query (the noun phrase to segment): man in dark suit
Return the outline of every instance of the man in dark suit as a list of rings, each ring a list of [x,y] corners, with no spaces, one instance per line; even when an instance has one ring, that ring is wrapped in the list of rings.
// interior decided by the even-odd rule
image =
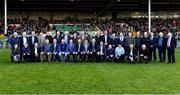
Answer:
[[[103,35],[100,35],[100,31],[98,31],[95,37],[96,44],[99,44],[101,40],[101,36]]]
[[[107,32],[107,30],[105,30],[104,32],[104,36],[103,33],[100,37],[100,42],[103,42],[106,47],[108,45],[110,41],[110,37]],[[98,44],[99,44],[99,43],[98,42]]]
[[[38,43],[38,39],[35,35],[35,33],[36,32],[32,31],[31,36],[29,38],[29,42],[30,52],[32,52],[33,47],[34,49],[34,44],[37,43]],[[32,61],[33,60],[33,56],[30,56],[30,60]]]
[[[30,60],[30,46],[29,48],[28,44],[25,44],[22,49],[23,61],[25,62],[29,62]]]
[[[62,37],[59,31],[57,31],[56,36],[55,34],[54,39],[58,40],[57,41],[57,44],[60,44],[61,42]]]
[[[112,39],[111,37],[109,44],[113,45],[112,46],[112,48],[115,48],[117,45],[118,38],[117,40],[116,36],[114,32],[112,35]]]
[[[11,58],[12,62],[20,62],[20,50],[18,46],[18,44],[15,44],[11,54]]]
[[[25,44],[28,44],[28,38],[25,31],[24,33],[23,31],[22,35],[23,36],[19,38],[19,45],[21,54],[20,56],[21,62],[22,60],[22,49]]]
[[[35,43],[34,46],[31,51],[33,51],[29,54],[31,54],[32,57],[33,55],[33,60],[31,61],[38,62],[40,61],[40,55],[41,49],[38,45],[38,43]]]
[[[98,45],[97,50],[97,61],[100,62],[105,60],[106,52],[106,47],[103,42],[102,40],[100,43],[100,45]]]
[[[57,44],[57,40],[55,38],[53,41],[53,44],[51,44],[51,55],[52,53],[51,58],[51,62],[54,62],[59,61],[59,57],[58,52],[59,44]]]
[[[42,62],[46,60],[48,60],[48,62],[51,62],[51,49],[50,51],[51,47],[51,44],[50,44],[48,39],[46,39],[44,44],[41,48],[41,53],[40,57],[41,61]]]
[[[176,40],[173,36],[171,32],[170,32],[166,35],[168,36],[167,43],[168,59],[168,63],[175,63],[175,49],[177,44]]]
[[[127,59],[130,63],[135,62],[138,60],[138,54],[136,48],[134,48],[134,44],[131,43],[129,46],[129,48],[127,50],[126,57]]]
[[[137,51],[137,54],[139,54],[139,51],[141,47],[141,40],[140,33],[139,30],[136,34],[135,41],[135,47]]]
[[[81,39],[78,39],[78,43],[75,45],[76,49],[77,60],[80,61],[82,61],[83,48],[83,44],[81,43]]]
[[[68,46],[67,44],[68,57],[68,61],[74,61],[74,63],[77,59],[76,58],[76,49],[75,44],[74,44],[72,39],[70,39],[69,42]]]
[[[139,60],[141,64],[143,62],[148,63],[149,53],[149,51],[145,44],[142,44],[142,46],[140,50],[140,56],[139,54],[140,58]]]
[[[111,44],[109,44],[107,49],[106,50],[106,61],[111,61],[111,63],[114,59],[114,49]]]
[[[149,46],[150,57],[149,55],[149,60],[152,60],[152,56],[154,59],[155,62],[156,60],[156,54],[157,42],[157,38],[155,37],[153,32],[150,33],[149,43],[150,47]]]
[[[148,33],[146,32],[144,32],[144,34],[142,38],[141,39],[141,47],[143,43],[144,44],[147,46],[145,47],[149,49],[149,42]]]
[[[60,61],[65,62],[63,61],[67,61],[67,55],[68,53],[67,48],[67,44],[66,44],[64,39],[62,39],[58,49],[59,57],[60,57]]]
[[[97,46],[95,38],[94,40],[93,38],[89,47],[90,58],[91,62],[95,62],[97,58],[97,54],[96,56],[97,52]]]
[[[157,43],[159,44],[157,44],[159,56],[159,62],[165,62],[166,58],[166,51],[167,41],[165,37],[164,37],[162,32],[160,32],[159,35],[158,42]]]
[[[117,44],[121,44],[122,47],[125,47],[125,44],[126,40],[123,33],[121,31],[120,36],[117,40]]]
[[[85,40],[83,44],[83,48],[82,61],[88,61],[89,53],[89,45],[88,40]]]

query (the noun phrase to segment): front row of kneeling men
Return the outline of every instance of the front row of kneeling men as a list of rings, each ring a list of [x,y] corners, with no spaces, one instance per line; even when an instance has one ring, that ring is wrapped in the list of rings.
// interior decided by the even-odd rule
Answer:
[[[88,43],[88,40],[85,40],[84,43],[81,43],[81,39],[78,39],[78,43],[76,44],[74,44],[72,39],[70,39],[68,44],[65,43],[64,39],[62,39],[60,44],[57,44],[57,40],[55,39],[53,40],[53,44],[50,44],[48,39],[46,39],[44,45],[40,46],[36,42],[33,47],[34,48],[31,48],[27,45],[29,44],[24,44],[24,45],[20,52],[20,50],[17,43],[14,45],[14,49],[12,50],[12,54],[11,58],[13,62],[20,62],[21,60],[25,62],[34,61],[32,62],[37,62],[41,61],[42,62],[46,61],[51,62],[57,62],[55,61],[61,62],[68,61],[75,62],[80,61],[80,62],[84,61],[97,62],[109,61],[122,62],[125,60],[129,61],[130,62],[135,62],[139,60],[141,62],[147,62],[149,57],[149,52],[145,44],[142,44],[142,45],[139,51],[137,51],[132,43],[130,44],[128,49],[124,49],[121,44],[118,44],[115,48],[110,44],[107,46],[105,46],[103,42],[100,42],[100,45],[96,44],[96,40],[94,39],[93,38],[91,43]]]

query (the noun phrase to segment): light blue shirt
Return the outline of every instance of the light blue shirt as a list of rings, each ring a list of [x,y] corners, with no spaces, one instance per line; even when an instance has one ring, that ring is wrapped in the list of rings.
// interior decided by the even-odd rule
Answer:
[[[120,47],[116,47],[115,50],[115,56],[117,57],[118,56],[122,56],[120,55],[125,54],[125,51],[123,47],[119,48]]]

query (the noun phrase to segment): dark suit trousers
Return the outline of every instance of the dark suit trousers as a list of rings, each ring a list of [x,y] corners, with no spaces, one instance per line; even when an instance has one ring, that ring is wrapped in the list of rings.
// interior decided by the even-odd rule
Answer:
[[[154,61],[156,61],[156,47],[150,47],[150,57],[149,57],[151,61],[153,56]]]
[[[168,48],[170,47],[167,48],[168,54],[168,62],[171,63],[175,63],[175,48]]]
[[[166,58],[166,51],[165,47],[159,47],[158,50],[160,62],[165,62]]]

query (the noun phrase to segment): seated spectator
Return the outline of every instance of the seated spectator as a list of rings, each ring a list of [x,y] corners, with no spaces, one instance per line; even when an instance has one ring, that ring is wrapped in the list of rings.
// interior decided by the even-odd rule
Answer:
[[[67,47],[67,43],[66,45],[64,38],[63,40],[62,38],[61,43],[59,46],[58,51],[61,63],[62,62],[67,61],[67,53],[68,55]]]

